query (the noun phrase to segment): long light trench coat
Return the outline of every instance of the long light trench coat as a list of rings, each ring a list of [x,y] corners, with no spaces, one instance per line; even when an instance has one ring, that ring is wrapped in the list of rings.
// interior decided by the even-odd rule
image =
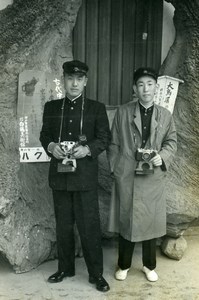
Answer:
[[[171,113],[166,109],[157,105],[154,106],[151,122],[151,128],[150,137],[146,144],[145,149],[153,149],[158,151],[163,161],[162,167],[154,167],[154,174],[146,175],[135,175],[135,169],[138,163],[135,159],[135,150],[140,147],[142,142],[142,130],[140,110],[138,102],[130,102],[118,108],[113,122],[112,131],[112,140],[108,154],[110,163],[111,171],[114,175],[114,180],[111,199],[109,223],[109,231],[119,233],[124,238],[133,242],[137,242],[160,237],[166,234],[166,200],[165,198],[166,176],[168,168],[175,154],[177,147],[176,131],[173,119]]]

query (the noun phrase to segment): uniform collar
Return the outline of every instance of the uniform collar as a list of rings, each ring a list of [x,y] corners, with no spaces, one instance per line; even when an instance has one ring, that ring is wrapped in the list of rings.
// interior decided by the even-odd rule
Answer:
[[[71,102],[73,102],[82,96],[82,94],[79,95],[72,99],[69,98],[71,97],[66,96],[66,100],[67,99]]]
[[[152,111],[154,106],[154,102],[151,106],[148,107],[145,107],[144,105],[140,103],[140,102],[139,100],[139,104],[141,111],[148,112]]]

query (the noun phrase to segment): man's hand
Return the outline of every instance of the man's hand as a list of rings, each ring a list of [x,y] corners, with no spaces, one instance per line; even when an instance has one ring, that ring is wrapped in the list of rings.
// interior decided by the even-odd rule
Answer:
[[[89,148],[87,146],[83,146],[81,145],[79,146],[74,148],[73,155],[74,158],[77,159],[82,158],[88,155],[90,152]]]
[[[59,144],[57,143],[52,142],[52,143],[49,144],[48,149],[49,152],[52,153],[53,156],[57,159],[64,159],[65,157],[64,151],[61,149]]]
[[[161,166],[162,164],[162,159],[160,155],[158,154],[157,154],[149,161],[155,166]]]

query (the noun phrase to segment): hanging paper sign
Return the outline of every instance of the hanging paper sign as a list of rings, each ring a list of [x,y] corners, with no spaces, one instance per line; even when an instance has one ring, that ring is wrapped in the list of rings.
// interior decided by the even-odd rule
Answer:
[[[183,83],[185,81],[165,75],[159,77],[157,82],[159,86],[157,91],[155,99],[155,103],[166,108],[172,113],[173,113],[175,103],[178,91],[179,83]]]
[[[29,147],[21,147],[20,149],[19,147],[20,155],[20,162],[45,162],[50,160],[43,147],[35,147],[37,148],[32,147],[28,148]]]
[[[17,111],[19,131],[19,142],[20,162],[45,162],[50,160],[46,154],[39,140],[40,133],[42,124],[42,119],[45,102],[50,101],[54,99],[59,99],[64,97],[64,92],[63,85],[61,79],[49,73],[45,73],[41,71],[30,70],[26,70],[19,75],[18,92],[18,98]]]

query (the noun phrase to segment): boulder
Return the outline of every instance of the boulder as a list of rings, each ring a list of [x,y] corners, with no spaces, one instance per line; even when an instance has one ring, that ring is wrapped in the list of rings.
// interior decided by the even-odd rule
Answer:
[[[167,237],[162,241],[161,248],[162,252],[170,258],[177,260],[180,260],[183,256],[183,255],[187,248],[187,243],[184,237],[180,236],[182,237],[176,238],[178,239]]]

